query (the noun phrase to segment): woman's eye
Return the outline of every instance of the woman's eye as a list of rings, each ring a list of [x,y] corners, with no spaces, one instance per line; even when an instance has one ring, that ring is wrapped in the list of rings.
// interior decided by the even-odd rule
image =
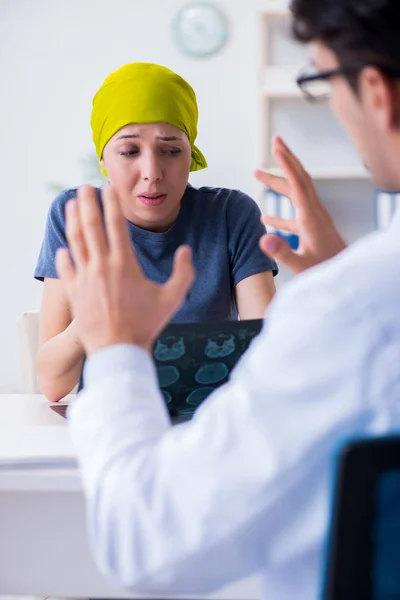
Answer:
[[[173,156],[177,155],[181,153],[181,149],[177,148],[170,148],[172,149],[167,149],[163,150],[163,154],[164,153],[168,155]]]
[[[137,149],[131,149],[127,150],[123,150],[118,153],[122,156],[129,157],[137,155],[139,152],[139,150]]]
[[[119,151],[119,155],[126,157],[132,157],[138,155],[141,151],[137,148],[132,148],[130,149],[124,149]],[[181,153],[181,149],[177,148],[164,148],[166,149],[161,149],[161,154],[169,156],[175,156],[180,154]]]

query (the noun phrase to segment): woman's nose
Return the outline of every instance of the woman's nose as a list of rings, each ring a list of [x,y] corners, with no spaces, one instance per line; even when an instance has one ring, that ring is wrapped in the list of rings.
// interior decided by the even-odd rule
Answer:
[[[143,157],[142,167],[142,178],[146,181],[153,182],[158,181],[162,179],[162,170],[161,166],[160,161],[157,156],[152,155],[148,155],[150,156]]]

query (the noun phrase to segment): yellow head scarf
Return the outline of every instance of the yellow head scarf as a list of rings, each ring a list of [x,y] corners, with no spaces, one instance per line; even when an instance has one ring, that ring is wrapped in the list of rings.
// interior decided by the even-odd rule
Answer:
[[[189,139],[192,149],[191,171],[196,171],[207,167],[206,159],[198,148],[193,144],[197,136],[198,113],[197,100],[193,89],[183,78],[166,68],[158,65],[147,63],[129,63],[109,75],[93,98],[91,121],[93,139],[99,161],[101,160],[104,148],[113,135],[123,127],[132,123],[146,123],[165,122],[176,127],[185,132]]]

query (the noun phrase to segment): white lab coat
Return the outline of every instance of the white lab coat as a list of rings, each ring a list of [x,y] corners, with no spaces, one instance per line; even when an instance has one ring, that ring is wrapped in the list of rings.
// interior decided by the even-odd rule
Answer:
[[[77,450],[86,494],[92,545],[100,568],[118,583],[137,591],[155,594],[205,594],[231,581],[260,572],[265,600],[314,600],[318,597],[323,569],[323,551],[329,517],[333,453],[341,437],[398,430],[400,423],[400,218],[398,214],[390,231],[372,234],[327,263],[297,277],[278,294],[267,313],[268,323],[234,371],[230,382],[217,390],[199,409],[191,422],[171,428],[150,356],[135,346],[114,346],[98,352],[87,363],[85,375],[86,390],[79,395],[69,414],[71,433]]]

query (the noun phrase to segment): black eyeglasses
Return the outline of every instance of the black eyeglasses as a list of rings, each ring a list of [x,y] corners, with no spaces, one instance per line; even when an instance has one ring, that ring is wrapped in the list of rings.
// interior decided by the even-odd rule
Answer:
[[[340,67],[336,69],[328,70],[319,72],[314,70],[310,66],[297,77],[296,82],[307,100],[314,102],[323,101],[329,99],[331,88],[329,80],[333,77],[340,76],[349,76],[359,74],[366,66],[373,66],[386,74],[396,78],[400,78],[400,69],[396,69],[389,67],[385,67],[378,65],[361,64],[357,66]]]

